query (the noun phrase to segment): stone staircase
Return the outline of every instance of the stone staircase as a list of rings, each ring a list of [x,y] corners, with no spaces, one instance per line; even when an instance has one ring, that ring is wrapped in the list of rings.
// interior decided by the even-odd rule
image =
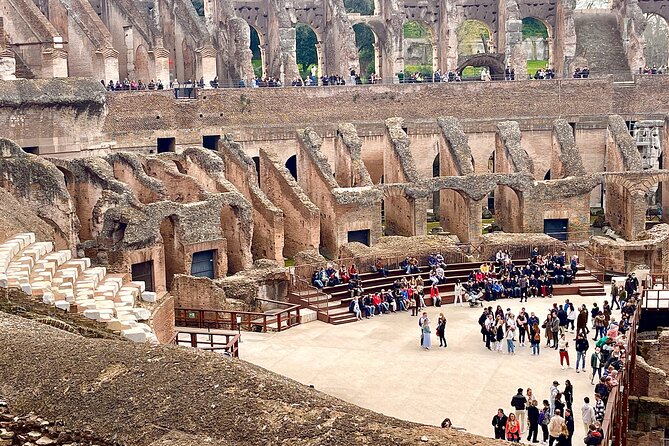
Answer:
[[[614,13],[604,10],[599,10],[595,12],[575,12],[574,19],[577,40],[576,57],[582,56],[587,60],[590,71],[590,77],[599,77],[612,74],[617,81],[632,80],[631,71],[624,49],[622,40]]]
[[[92,267],[89,258],[72,258],[71,252],[67,250],[54,251],[53,242],[36,242],[34,233],[21,233],[0,244],[0,288],[15,288],[63,311],[80,313],[86,317],[106,324],[108,329],[119,332],[124,337],[137,342],[158,342],[149,324],[140,321],[148,321],[152,315],[149,309],[140,307],[140,302],[153,303],[157,298],[157,293],[146,291],[144,282],[131,281],[128,274],[109,274],[104,267]]]

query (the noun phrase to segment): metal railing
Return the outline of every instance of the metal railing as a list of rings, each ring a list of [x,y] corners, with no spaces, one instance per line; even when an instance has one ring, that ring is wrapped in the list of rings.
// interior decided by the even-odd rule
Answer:
[[[266,333],[268,329],[279,331],[285,330],[301,323],[300,305],[266,299],[256,299],[261,301],[270,303],[283,308],[279,310],[268,312],[259,312],[217,309],[175,308],[175,326],[180,327],[190,327],[212,329],[256,331]]]
[[[239,348],[240,334],[238,333],[221,330],[179,327],[172,342],[173,344],[195,348],[208,351],[221,352],[231,357],[239,358]],[[218,340],[222,337],[223,341]]]

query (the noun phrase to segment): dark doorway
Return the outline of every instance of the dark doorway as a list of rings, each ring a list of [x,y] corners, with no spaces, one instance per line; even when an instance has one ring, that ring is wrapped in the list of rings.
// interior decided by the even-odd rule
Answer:
[[[365,230],[348,231],[348,242],[359,242],[365,245],[370,246],[369,238],[370,240],[370,230]]]
[[[39,146],[31,146],[27,147],[22,147],[23,151],[30,154],[39,155],[40,151],[39,150]]]
[[[549,169],[546,173],[544,177],[544,180],[551,180],[551,170]]]
[[[216,252],[215,250],[209,250],[193,253],[191,271],[191,275],[197,277],[207,277],[211,279],[215,277],[215,265],[214,261]]]
[[[147,261],[131,265],[131,275],[133,281],[143,281],[145,284],[145,289],[148,291],[154,291],[153,272],[153,261]]]
[[[286,161],[285,166],[291,174],[293,178],[297,180],[297,162],[296,155],[293,155]]]
[[[207,135],[203,136],[203,141],[202,146],[205,148],[212,150],[217,150],[218,143],[220,139],[220,135]]]
[[[544,219],[544,233],[557,239],[564,241],[568,239],[568,219]]]
[[[157,138],[157,153],[175,152],[176,147],[175,138]]]
[[[258,186],[260,186],[260,160],[259,156],[253,156],[252,159],[254,163],[258,180]]]

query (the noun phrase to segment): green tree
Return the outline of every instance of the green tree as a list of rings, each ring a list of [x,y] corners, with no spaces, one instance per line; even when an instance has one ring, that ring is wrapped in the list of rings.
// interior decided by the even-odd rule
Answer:
[[[406,23],[405,23],[403,28],[404,38],[427,38],[431,37],[431,33],[429,28],[419,22],[411,21]]]
[[[346,12],[351,13],[358,13],[362,15],[374,15],[374,0],[344,0],[344,4]]]
[[[544,23],[539,20],[532,17],[527,17],[522,20],[522,35],[524,39],[535,37],[544,38],[548,38],[548,31]]]
[[[362,24],[355,24],[353,28],[355,35],[356,46],[359,54],[360,70],[361,74],[369,75],[375,72],[375,68],[374,59],[375,55],[374,48],[374,44],[375,40],[373,32],[369,26]]]
[[[296,54],[297,64],[301,66],[301,72],[303,77],[308,74],[310,66],[314,65],[318,66],[318,57],[316,49],[317,37],[315,33],[310,26],[298,22],[295,27],[296,31]]]
[[[490,32],[486,24],[477,20],[465,20],[458,28],[456,32],[458,39],[458,55],[469,55],[476,54],[480,49],[482,41],[482,36],[488,43],[490,39]]]

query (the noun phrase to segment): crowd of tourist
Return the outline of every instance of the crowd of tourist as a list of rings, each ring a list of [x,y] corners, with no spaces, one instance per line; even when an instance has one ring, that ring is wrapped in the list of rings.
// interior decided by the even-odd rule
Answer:
[[[623,286],[611,285],[611,301],[617,303],[620,314],[619,322],[612,315],[613,310],[606,299],[601,310],[595,302],[590,312],[584,304],[580,307],[577,314],[568,299],[560,307],[554,302],[541,326],[537,316],[532,312],[528,315],[523,307],[517,317],[508,308],[505,313],[499,305],[495,311],[490,307],[485,309],[479,321],[484,342],[489,349],[500,351],[505,342],[508,354],[514,354],[516,333],[521,347],[525,345],[525,338],[530,340],[533,355],[538,355],[542,332],[546,339],[546,345],[559,350],[560,362],[563,368],[571,368],[569,361],[570,340],[575,341],[576,359],[576,372],[589,373],[594,387],[592,397],[585,395],[581,409],[581,418],[586,434],[582,444],[596,446],[601,445],[604,435],[602,428],[610,393],[619,385],[619,374],[625,364],[627,339],[630,321],[636,310],[639,284],[634,274],[629,274]],[[574,391],[570,380],[566,380],[562,390],[557,380],[548,388],[548,398],[543,400],[540,407],[531,389],[527,389],[525,396],[521,387],[511,400],[512,412],[507,416],[501,407],[493,417],[492,424],[495,438],[519,443],[525,433],[528,442],[562,446],[572,446],[574,431]],[[590,349],[588,337],[593,330],[595,343],[590,357],[588,370],[586,366],[586,358]],[[537,439],[541,428],[541,440]],[[577,319],[576,328],[572,322]]]
[[[587,67],[579,68],[581,67],[576,67],[573,74],[573,78],[588,78],[590,73],[589,67],[585,66]]]
[[[639,74],[651,75],[660,74],[665,74],[667,71],[667,66],[663,65],[659,66],[654,65],[651,67],[646,66],[642,67],[639,67],[639,71],[638,69]]]

